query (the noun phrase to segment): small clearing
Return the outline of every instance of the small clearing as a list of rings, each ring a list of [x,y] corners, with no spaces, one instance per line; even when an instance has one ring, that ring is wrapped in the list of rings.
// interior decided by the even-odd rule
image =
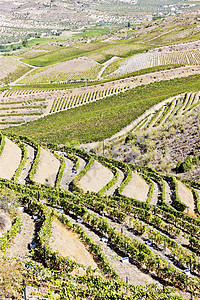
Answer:
[[[85,192],[89,191],[90,192],[97,192],[101,190],[113,177],[113,173],[107,168],[105,167],[101,164],[99,162],[95,161],[94,163],[84,176],[81,179],[78,184],[80,188],[82,188]]]
[[[149,189],[149,187],[145,180],[140,176],[137,174],[133,172],[132,173],[132,177],[128,184],[125,187],[122,193],[123,195],[136,199],[140,201],[146,201]]]
[[[79,161],[78,170],[77,168],[77,173],[79,173],[84,169],[86,165],[86,161],[80,157],[78,157]]]
[[[5,145],[2,153],[0,157],[0,177],[5,179],[9,179],[10,180],[13,176],[19,165],[21,160],[21,149],[13,142],[6,137],[5,138]]]
[[[52,237],[51,237],[49,242],[50,246],[53,251],[58,251],[61,256],[66,257],[66,256],[70,259],[84,265],[84,266],[89,267],[89,266],[93,269],[97,269],[98,267],[92,256],[87,250],[84,245],[80,242],[79,237],[77,234],[67,229],[59,220],[55,219],[54,219],[52,223]]]
[[[34,177],[34,181],[41,184],[45,184],[50,186],[54,186],[55,184],[56,177],[60,166],[60,163],[58,159],[49,151],[42,148],[41,149],[41,153],[39,161],[38,166],[36,173]]]

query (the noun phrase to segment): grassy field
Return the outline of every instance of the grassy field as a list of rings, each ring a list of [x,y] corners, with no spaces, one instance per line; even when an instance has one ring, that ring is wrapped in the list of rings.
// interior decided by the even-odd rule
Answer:
[[[142,86],[119,95],[110,97],[102,101],[97,102],[81,107],[48,116],[15,128],[9,128],[4,130],[7,132],[13,132],[18,134],[27,135],[41,142],[56,142],[62,144],[69,143],[74,141],[83,142],[88,142],[102,140],[114,134],[140,115],[151,106],[167,98],[183,92],[200,90],[200,76],[192,76],[186,78],[178,79],[151,84],[147,86]]]
[[[75,38],[79,38],[83,37],[90,38],[99,36],[110,33],[110,31],[112,32],[117,30],[121,27],[112,27],[111,29],[107,26],[101,26],[103,27],[95,26],[94,27],[88,28],[85,29],[80,32],[73,34],[72,32],[72,37]]]
[[[80,56],[80,55],[84,55],[85,51],[72,46],[73,47],[61,47],[59,50],[51,51],[50,52],[35,56],[35,57],[27,59],[23,59],[23,61],[31,65],[37,66],[38,67],[42,67],[54,64],[60,62],[65,61],[65,60]]]
[[[56,48],[45,53],[39,54],[32,57],[26,58],[28,57],[22,58],[24,62],[34,66],[41,67],[49,66],[59,62],[61,62],[75,58],[81,56],[86,56],[100,63],[103,63],[112,57],[117,55],[123,57],[128,57],[135,54],[146,51],[152,47],[142,43],[138,43],[133,39],[132,42],[128,41],[115,41],[110,44],[107,42],[96,42],[88,44],[81,43],[74,46],[64,47],[66,46],[53,47]],[[43,48],[36,48],[39,49],[43,49],[45,50],[44,46],[40,46]]]
[[[27,72],[31,70],[31,67],[25,65],[19,61],[12,59],[14,58],[8,57],[1,57],[0,60],[0,84],[9,84],[10,78],[12,82],[14,81],[23,75]]]

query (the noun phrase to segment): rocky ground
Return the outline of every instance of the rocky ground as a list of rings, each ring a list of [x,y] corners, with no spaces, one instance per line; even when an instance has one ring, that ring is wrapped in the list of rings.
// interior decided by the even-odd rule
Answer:
[[[126,141],[125,137],[120,140],[111,142],[106,146],[105,155],[114,157],[115,159],[136,164],[147,165],[158,171],[174,172],[178,161],[182,161],[186,159],[188,155],[196,156],[200,155],[200,124],[199,113],[200,109],[198,106],[190,115],[186,115],[178,118],[174,117],[173,119],[168,121],[159,128],[147,130],[139,130],[134,133],[133,139]],[[196,164],[188,173],[179,173],[178,175],[185,179],[192,179],[198,181],[200,180],[200,165]]]

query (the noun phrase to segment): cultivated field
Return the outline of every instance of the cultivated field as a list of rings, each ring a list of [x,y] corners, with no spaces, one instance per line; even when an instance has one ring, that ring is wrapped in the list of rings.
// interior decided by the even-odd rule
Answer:
[[[138,9],[141,19],[152,17],[143,15],[144,5],[150,12],[153,4],[148,0],[135,2],[123,1],[99,1],[95,10],[89,0],[84,3],[69,1],[31,2],[31,15],[29,15],[30,3],[12,3],[16,8],[7,24],[11,3],[7,0],[0,4],[3,25],[0,36],[7,30],[9,41],[14,39],[9,28],[17,18],[15,29],[16,37],[25,36],[32,30],[30,37],[37,32],[50,32],[57,37],[68,25],[68,19],[76,28],[80,27],[79,19],[84,16],[81,24],[109,20],[109,27],[103,25],[82,29],[74,35],[67,31],[64,35],[68,40],[45,38],[35,38],[11,45],[2,45],[1,50],[13,55],[1,57],[2,86],[11,78],[11,88],[3,86],[0,91],[0,299],[20,299],[24,297],[30,300],[57,299],[80,299],[167,300],[200,299],[200,146],[199,142],[200,96],[199,12],[179,14],[179,9],[185,10],[191,4],[181,2],[175,6],[164,5],[162,13],[178,15],[167,18],[161,18],[159,5],[154,7],[158,12],[151,21],[140,24],[138,19],[127,19],[131,9],[132,17]],[[114,19],[126,24],[126,28],[113,30]],[[108,14],[117,3],[119,9],[117,14]]]
[[[114,292],[118,296],[123,295],[123,299],[137,298],[145,292],[149,294],[150,299],[156,295],[157,299],[163,299],[164,293],[168,290],[167,299],[190,299],[191,295],[199,296],[199,263],[197,258],[199,246],[199,197],[200,187],[198,182],[188,180],[184,182],[172,175],[157,172],[150,168],[139,165],[129,164],[89,153],[82,150],[54,144],[57,156],[42,148],[34,141],[26,137],[20,137],[21,145],[33,145],[36,151],[31,169],[28,174],[29,184],[18,184],[13,181],[0,180],[1,189],[7,190],[7,198],[2,194],[2,199],[9,199],[9,193],[18,192],[21,207],[19,213],[12,205],[14,222],[8,234],[12,231],[12,237],[6,241],[7,232],[0,241],[0,254],[4,248],[3,266],[8,268],[7,259],[17,259],[21,270],[25,271],[27,292],[31,300],[34,295],[39,295],[39,288],[35,281],[36,277],[42,288],[42,298],[46,295],[69,295],[78,300],[76,291],[84,295],[90,290],[94,294],[98,295],[100,287],[103,294],[107,293],[110,298]],[[65,188],[59,189],[65,167],[64,155],[71,160],[71,172],[78,171],[80,158],[86,162],[85,166]],[[17,292],[16,285],[20,284],[16,265],[12,265],[12,270],[16,274],[9,289],[10,294]],[[105,193],[115,184],[119,177],[119,169],[123,174],[123,179],[110,195],[105,197]],[[15,152],[17,136],[8,138],[2,136]],[[55,171],[50,188],[49,182],[44,183],[43,177],[47,178],[50,168]],[[11,168],[12,164],[7,162],[6,166],[2,165],[2,178],[6,178],[6,171]],[[98,192],[86,192],[89,188],[89,183],[96,185]],[[38,272],[30,272],[30,268],[39,268],[45,275],[41,278]],[[37,177],[41,171],[41,160],[50,166],[43,168],[43,176]],[[61,165],[59,169],[51,164],[60,158]],[[5,277],[3,288],[10,284],[10,277]],[[23,149],[21,163],[27,159],[26,150]],[[60,278],[51,277],[55,269]],[[28,266],[28,271],[21,263],[22,258]],[[7,207],[7,202],[1,207],[11,213]],[[4,162],[6,158],[2,152],[0,157]],[[7,291],[3,289],[0,294],[4,295]],[[4,151],[6,145],[0,144]],[[20,177],[20,172],[16,170],[16,174]],[[118,286],[117,292],[113,283]],[[105,288],[109,283],[109,291]],[[70,282],[64,280],[70,277]],[[61,279],[63,284],[58,284]],[[49,290],[54,285],[54,289]]]

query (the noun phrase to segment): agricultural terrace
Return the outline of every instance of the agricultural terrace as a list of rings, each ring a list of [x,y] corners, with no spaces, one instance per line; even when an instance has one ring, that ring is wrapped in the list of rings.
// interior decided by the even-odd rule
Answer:
[[[137,45],[123,45],[121,49],[119,44],[111,46],[106,46],[107,50],[99,48],[98,50],[96,42],[93,46],[94,50],[90,50],[89,46],[82,46],[78,45],[76,49],[72,49],[70,53],[68,48],[64,49],[60,49],[55,46],[55,50],[49,52],[46,50],[40,49],[36,49],[35,58],[30,55],[34,53],[33,50],[25,54],[31,57],[22,60],[37,67],[33,72],[29,73],[18,82],[22,84],[30,84],[67,82],[73,80],[87,79],[91,80],[100,78],[115,77],[146,69],[147,73],[149,68],[169,66],[169,68],[187,65],[199,65],[200,60],[199,45],[199,41],[195,42],[152,49],[144,49]],[[105,51],[105,59],[99,59],[98,54],[102,55]],[[144,50],[149,50],[144,53],[136,54],[139,52],[144,52]],[[71,53],[77,56],[76,60]],[[39,55],[39,51],[45,51]],[[78,49],[83,52],[77,53]],[[117,58],[113,60],[110,58],[116,58]],[[131,51],[133,51],[133,56]]]
[[[9,84],[10,80],[13,82],[32,69],[32,67],[25,64],[20,61],[15,59],[11,57],[6,57],[0,56],[0,71],[1,69],[0,78],[0,85],[5,84]]]
[[[20,84],[25,84],[46,83],[57,82],[69,80],[79,80],[83,78],[84,79],[94,79],[98,76],[97,75],[101,68],[100,64],[99,64],[93,60],[86,57],[80,57],[67,61],[60,63],[54,65],[50,67],[41,68],[37,69],[30,73],[21,80],[17,82]]]
[[[39,89],[13,89],[4,91],[0,95],[2,105],[0,106],[2,111],[1,128],[5,128],[14,125],[18,125],[30,121],[32,121],[46,115],[57,112],[85,105],[88,103],[106,99],[111,96],[117,95],[135,87],[151,83],[165,79],[168,80],[178,77],[193,75],[199,73],[199,66],[188,67],[190,66],[170,70],[157,72],[110,82],[80,88],[68,89],[57,89],[51,84],[48,89],[41,88]],[[15,110],[11,107],[14,106]],[[57,87],[62,87],[62,85]]]
[[[199,160],[200,151],[199,150],[199,125],[200,97],[199,92],[191,92],[187,93],[183,93],[160,102],[149,109],[147,111],[116,134],[104,140],[104,145],[100,142],[82,145],[89,150],[92,149],[96,153],[103,154],[107,157],[115,157],[116,159],[151,167],[161,172],[170,172],[178,175],[183,179],[188,179],[199,180],[200,169]]]
[[[6,144],[9,140],[13,148],[19,147],[23,148],[20,166],[16,170],[14,180],[5,180],[3,173],[0,181],[2,210],[0,214],[4,214],[4,219],[13,217],[13,222],[7,228],[0,240],[1,266],[12,269],[11,274],[15,273],[12,279],[4,275],[4,282],[2,286],[1,295],[12,295],[18,293],[18,299],[24,290],[16,288],[22,285],[22,279],[17,270],[24,272],[28,297],[32,299],[33,295],[58,295],[77,299],[80,295],[87,298],[92,290],[93,295],[99,295],[99,284],[101,294],[107,295],[108,299],[114,295],[126,299],[139,299],[144,296],[154,300],[156,295],[158,300],[166,299],[181,300],[200,296],[199,283],[199,274],[200,266],[198,261],[200,224],[199,217],[199,197],[200,187],[198,182],[192,181],[182,181],[174,176],[156,172],[150,168],[126,163],[89,153],[82,150],[54,144],[52,149],[44,149],[33,140],[25,136],[10,135],[9,138],[1,135],[1,150],[6,151]],[[26,154],[27,144],[35,149],[35,153],[31,170],[29,171],[26,184],[17,184],[22,167],[28,158]],[[36,176],[41,168],[41,164],[49,162],[53,172],[51,188],[48,182],[44,184],[42,176],[35,183]],[[65,167],[64,156],[71,160],[71,171],[74,175],[70,184],[66,181],[65,187],[59,189]],[[124,174],[121,182],[108,197],[104,195],[115,184],[119,177],[119,169]],[[88,184],[89,176],[98,189],[95,193]],[[80,158],[86,162],[83,169],[78,173]],[[51,162],[60,160],[60,168]],[[48,176],[48,170],[44,167],[43,175]],[[0,158],[5,161],[6,159],[2,152]],[[8,163],[4,168],[10,169],[11,165]],[[18,259],[18,266],[14,260]],[[68,241],[66,246],[63,240]],[[11,200],[13,205],[9,206]]]
[[[55,114],[49,115],[30,123],[10,129],[4,129],[8,132],[14,132],[23,134],[27,133],[36,140],[44,142],[57,142],[63,144],[70,141],[87,142],[102,140],[111,136],[119,131],[126,126],[152,106],[166,99],[179,94],[192,91],[196,92],[200,90],[199,81],[199,75],[186,77],[176,79],[157,82],[147,85],[142,85],[143,81],[138,79],[133,78],[133,84],[138,80],[141,86],[139,86],[134,89],[130,89],[123,93],[105,98],[107,100],[97,101],[68,110],[59,112],[59,114]],[[65,98],[61,99],[59,96],[59,102],[52,103],[54,111],[56,111],[58,106],[62,108],[64,107]],[[147,80],[151,82],[152,75],[148,75]],[[180,71],[180,76],[184,76],[184,72]],[[159,73],[161,78],[164,78],[163,73]],[[83,105],[86,101],[82,98]],[[131,84],[132,80],[127,78]],[[60,91],[55,91],[56,93],[60,93]],[[59,131],[59,135],[55,134]]]

